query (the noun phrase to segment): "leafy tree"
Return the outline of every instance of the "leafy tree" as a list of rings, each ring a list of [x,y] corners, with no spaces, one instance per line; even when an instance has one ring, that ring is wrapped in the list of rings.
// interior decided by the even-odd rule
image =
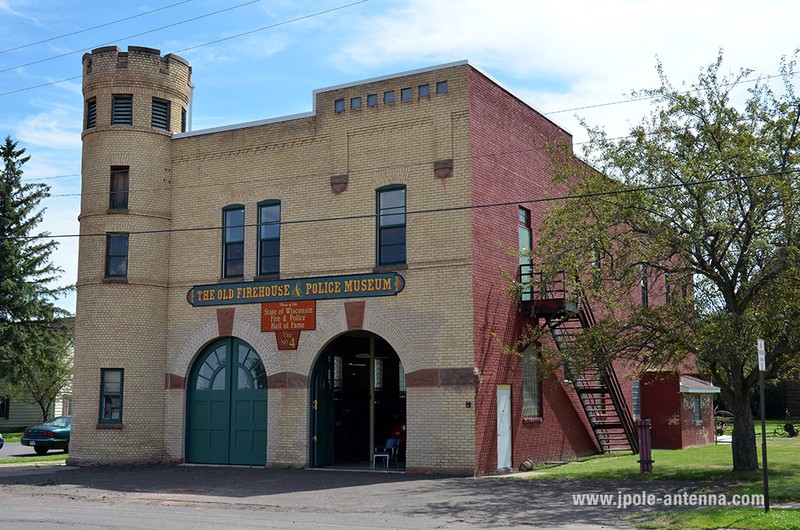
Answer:
[[[0,147],[3,169],[0,175],[0,377],[5,377],[10,384],[14,384],[25,366],[33,362],[32,358],[43,354],[55,341],[54,333],[62,333],[53,323],[65,312],[54,305],[54,299],[68,289],[52,286],[62,271],[51,263],[50,257],[57,245],[55,241],[47,239],[47,235],[33,232],[41,221],[44,211],[38,208],[42,200],[49,196],[49,187],[44,184],[22,183],[22,166],[31,158],[8,136]]]
[[[796,377],[800,345],[800,162],[800,105],[793,91],[794,59],[781,60],[782,89],[774,90],[763,79],[752,80],[752,70],[721,74],[722,52],[687,91],[672,87],[659,62],[660,87],[633,94],[653,98],[653,110],[622,139],[609,138],[601,128],[591,128],[584,156],[591,166],[576,162],[568,147],[552,149],[556,179],[572,197],[550,208],[533,259],[545,273],[541,289],[560,271],[566,271],[572,295],[587,300],[597,315],[597,325],[583,332],[574,344],[558,354],[574,363],[624,361],[640,370],[668,368],[694,358],[702,372],[710,374],[734,416],[733,471],[758,469],[751,400],[758,384],[756,339],[766,339],[767,378]]]
[[[49,413],[62,389],[72,380],[72,340],[73,336],[71,324],[57,322],[52,329],[41,329],[42,334],[30,342],[35,346],[28,348],[28,355],[17,356],[17,362],[8,389],[11,395],[19,399],[39,406],[42,414],[42,422],[49,420]]]

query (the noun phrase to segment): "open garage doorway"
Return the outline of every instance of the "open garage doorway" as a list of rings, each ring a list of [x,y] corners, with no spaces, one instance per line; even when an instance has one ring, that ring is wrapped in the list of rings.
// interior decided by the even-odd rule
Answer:
[[[397,458],[378,460],[377,465],[382,468],[402,469],[404,465],[406,434],[406,394],[404,369],[397,354],[387,342],[375,334],[359,331],[344,334],[335,339],[322,350],[313,370],[311,386],[311,446],[310,462],[312,467],[329,466],[363,468],[372,466],[375,447],[385,447],[389,438],[399,438],[399,448],[396,452]]]

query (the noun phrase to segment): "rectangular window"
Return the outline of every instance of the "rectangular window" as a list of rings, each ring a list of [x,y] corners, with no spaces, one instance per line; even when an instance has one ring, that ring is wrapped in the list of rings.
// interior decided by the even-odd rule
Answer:
[[[401,89],[401,101],[410,101],[412,98],[412,88],[409,87]]]
[[[696,394],[692,397],[694,397],[694,418],[696,423],[702,423],[702,403],[700,394]]]
[[[387,91],[385,92],[384,93],[384,103],[386,104],[395,102],[395,92],[393,91]]]
[[[398,388],[400,393],[404,395],[406,391],[406,377],[404,367],[401,361],[398,364],[398,379],[399,383]]]
[[[361,97],[355,97],[350,99],[350,106],[351,110],[360,110],[362,107],[362,101]]]
[[[170,124],[170,102],[167,100],[152,98],[152,107],[151,126],[154,128],[169,130]]]
[[[336,99],[334,103],[335,111],[336,113],[340,113],[344,112],[345,108],[345,100],[343,99]]]
[[[280,226],[281,207],[280,202],[274,201],[268,201],[259,205],[259,260],[258,275],[275,275],[280,273]]]
[[[429,97],[430,95],[430,85],[428,84],[418,85],[418,97],[422,98],[423,97]]]
[[[8,420],[10,413],[10,396],[0,396],[0,419]]]
[[[129,234],[125,233],[108,233],[106,237],[107,241],[106,250],[106,278],[127,278],[128,258],[128,242]]]
[[[532,234],[530,216],[530,210],[520,207],[518,210],[518,241],[519,261],[521,276],[521,281],[529,281],[531,278],[531,271],[530,267],[531,263]],[[531,286],[526,286],[520,296],[522,301],[530,301],[532,298]]]
[[[244,256],[244,206],[227,207],[223,212],[223,278],[238,277],[243,276]]]
[[[112,125],[132,125],[132,95],[113,95],[112,102]]]
[[[92,98],[86,101],[86,127],[87,129],[96,127],[96,98]]]
[[[389,187],[378,192],[378,266],[404,264],[406,260],[406,187]]]
[[[436,94],[446,94],[448,91],[448,82],[446,81],[441,81],[436,83]]]
[[[538,368],[539,356],[539,349],[538,345],[534,343],[529,345],[524,351],[522,357],[523,407],[523,417],[541,417],[541,393],[540,380]]]
[[[111,166],[110,184],[109,209],[128,209],[129,184],[129,166]]]
[[[369,94],[367,97],[367,106],[370,107],[376,107],[378,103],[378,98],[377,94]]]
[[[123,378],[123,369],[101,369],[100,417],[99,423],[118,424],[122,423]]]
[[[343,389],[343,361],[341,356],[334,356],[334,363],[333,367],[334,377],[334,389]]]
[[[643,264],[641,267],[641,278],[640,282],[641,286],[641,302],[643,308],[648,308],[649,304],[648,287],[648,270],[647,266]]]
[[[181,132],[186,132],[187,130],[187,112],[186,108],[181,108]]]
[[[633,381],[631,381],[632,397],[633,418],[636,420],[640,419],[641,415],[640,392],[640,383],[637,379]]]
[[[374,368],[373,372],[374,380],[374,390],[383,390],[384,383],[383,380],[383,359],[379,358],[374,358]]]

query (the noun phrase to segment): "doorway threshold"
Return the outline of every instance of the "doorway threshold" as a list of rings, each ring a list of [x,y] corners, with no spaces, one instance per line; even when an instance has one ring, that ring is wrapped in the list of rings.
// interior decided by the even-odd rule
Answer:
[[[372,467],[370,463],[364,462],[366,463],[348,463],[334,464],[318,467],[310,467],[306,469],[317,471],[335,471],[379,473],[390,474],[404,474],[405,470],[404,466],[400,468]]]

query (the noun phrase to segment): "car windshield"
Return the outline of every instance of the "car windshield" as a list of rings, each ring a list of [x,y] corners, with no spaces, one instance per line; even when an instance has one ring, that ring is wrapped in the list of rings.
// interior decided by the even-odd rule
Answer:
[[[52,419],[44,424],[45,425],[56,427],[68,427],[70,424],[70,416],[63,416]]]

